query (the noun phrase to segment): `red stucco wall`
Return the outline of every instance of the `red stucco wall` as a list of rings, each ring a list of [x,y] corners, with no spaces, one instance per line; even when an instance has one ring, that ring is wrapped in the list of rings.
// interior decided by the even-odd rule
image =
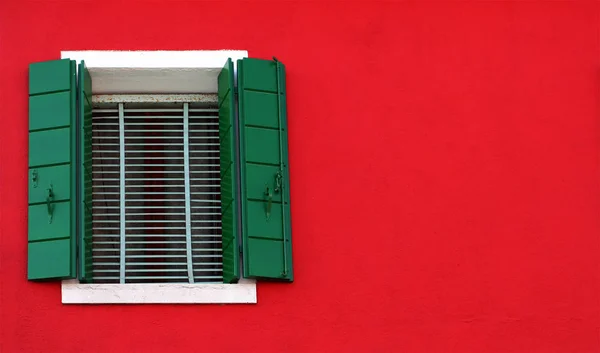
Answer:
[[[598,2],[395,3],[213,2],[93,2],[2,0],[0,6],[0,349],[1,353],[141,352],[599,352],[600,178],[599,160],[600,7]],[[62,306],[59,285],[26,282],[27,176],[27,67],[30,62],[59,58],[61,50],[223,49],[247,49],[252,57],[276,56],[287,64],[293,225],[296,283],[258,285],[258,305],[230,306]]]

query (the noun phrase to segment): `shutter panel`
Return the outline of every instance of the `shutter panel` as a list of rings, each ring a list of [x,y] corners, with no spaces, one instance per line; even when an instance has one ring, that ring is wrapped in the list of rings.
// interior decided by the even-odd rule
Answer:
[[[66,59],[31,64],[29,70],[29,155],[28,236],[28,280],[71,278],[76,276],[76,169],[74,164],[76,152],[75,106],[76,100],[75,62]]]
[[[238,61],[238,80],[239,98],[241,189],[244,277],[255,278],[265,278],[286,281],[293,281],[289,182],[285,78],[285,67],[281,62],[246,58]]]
[[[83,61],[79,64],[78,75],[78,124],[77,128],[79,132],[78,136],[79,156],[78,164],[80,172],[78,183],[79,192],[78,205],[78,225],[80,234],[79,245],[79,280],[82,282],[92,282],[92,166],[92,82],[91,77]]]
[[[234,73],[233,63],[229,58],[219,74],[218,82],[219,125],[221,194],[223,269],[223,283],[236,283],[239,279],[239,259],[238,230],[238,212],[236,199],[238,199],[236,149],[236,131],[234,122],[235,118]]]

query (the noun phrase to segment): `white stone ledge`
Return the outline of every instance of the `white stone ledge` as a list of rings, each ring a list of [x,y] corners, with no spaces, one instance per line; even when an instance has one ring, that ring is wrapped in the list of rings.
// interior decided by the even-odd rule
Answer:
[[[255,280],[242,280],[236,284],[103,284],[82,284],[75,280],[64,280],[62,284],[62,304],[69,304],[253,304],[257,303],[256,284]]]

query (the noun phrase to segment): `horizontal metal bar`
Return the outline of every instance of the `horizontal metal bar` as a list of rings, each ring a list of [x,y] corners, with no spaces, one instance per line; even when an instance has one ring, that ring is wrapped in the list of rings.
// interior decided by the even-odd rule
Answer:
[[[134,262],[126,261],[126,267],[133,266],[183,266],[188,264],[185,262]],[[129,271],[142,272],[140,271],[157,272],[161,272],[166,270],[175,272],[178,271],[182,271],[179,269],[162,268],[156,269],[134,269],[128,268]],[[183,271],[187,271],[187,269],[183,269]],[[126,257],[130,258],[131,256]]]
[[[128,209],[184,209],[184,207],[182,206],[146,206],[142,205],[142,206],[135,205],[131,205],[127,206],[126,204],[125,208]]]
[[[125,122],[125,126],[177,126],[181,126],[184,124],[181,122],[182,123],[174,122]],[[157,129],[155,130],[151,129],[148,129],[139,131],[150,131],[157,132],[164,131],[166,130]],[[134,131],[136,130],[131,130],[126,128],[125,131],[127,132]],[[179,131],[183,131],[181,130],[176,130]]]
[[[131,136],[127,136],[127,133],[135,132],[150,133],[170,133],[172,132],[183,133],[183,129],[170,130],[160,129],[143,129],[137,130],[127,129],[125,130],[126,136],[124,137],[128,138],[132,138]],[[143,136],[132,136],[135,137],[142,137],[143,139]],[[208,130],[211,131],[215,131],[213,130]],[[145,125],[147,124],[142,124]],[[162,125],[164,124],[159,124]],[[169,136],[164,136],[167,137]]]
[[[179,238],[187,236],[183,232],[180,234],[137,234],[127,233],[125,237],[134,239],[137,238]],[[192,234],[193,237],[202,238],[210,238],[221,237],[221,234]],[[96,236],[94,233],[93,237],[99,237],[97,238],[106,237],[114,237],[111,235],[100,235]],[[164,241],[161,240],[156,240],[156,243],[160,243]],[[174,241],[174,243],[178,243],[180,241]],[[215,229],[220,229],[220,227],[216,227]]]
[[[167,230],[165,229],[174,230],[184,230],[187,228],[183,227],[128,227],[125,229],[130,230]],[[132,234],[128,234],[127,236],[134,235]],[[100,229],[104,229],[102,228],[97,228]]]
[[[183,188],[183,185],[179,185],[175,184],[176,185],[164,184],[147,184],[135,185],[129,184],[125,187],[128,189],[143,188],[141,189],[152,188]],[[145,191],[143,190],[139,192],[141,192],[145,193]],[[149,181],[153,180],[155,179],[149,179]],[[131,191],[126,191],[129,192]]]
[[[126,223],[186,223],[185,218],[178,220],[169,220],[165,219],[157,220],[126,220]]]
[[[126,202],[130,203],[135,202],[183,202],[186,200],[182,199],[170,199],[166,198],[158,199],[145,199],[141,198],[143,199],[126,199]]]
[[[128,232],[126,235],[127,238],[176,238],[185,237],[185,233],[184,232],[173,234],[174,233],[168,234],[149,234],[143,233],[139,234]],[[126,230],[131,231],[131,227]],[[163,230],[165,229],[159,228],[157,229],[159,230]],[[138,230],[144,230],[144,228],[140,229]],[[160,242],[160,240],[157,241]],[[175,241],[178,242],[180,241]]]
[[[165,268],[157,269],[132,269],[128,267],[132,265],[134,266],[137,265],[148,265],[148,263],[126,263],[127,270],[125,271],[128,273],[145,273],[166,272],[184,272],[188,273],[186,268],[180,269]],[[129,278],[128,276],[125,277]],[[178,264],[173,264],[176,265]]]
[[[131,206],[127,206],[124,208],[131,209],[184,209],[184,207],[182,206],[145,206],[129,205]],[[94,208],[99,209],[114,209],[119,207],[117,206],[94,206]],[[218,208],[221,206],[216,205],[213,205],[209,206],[192,206],[192,208]]]
[[[127,248],[126,251],[129,252],[144,252],[161,251],[165,252],[172,251],[186,251],[185,247],[180,249],[174,248]],[[176,241],[178,242],[170,241],[151,242],[147,241],[127,241],[126,244],[129,245],[138,245],[142,246],[149,245],[162,245],[175,244],[182,245],[184,242]],[[117,246],[113,248],[94,248],[93,251],[98,252],[120,252],[120,250]],[[119,241],[112,242],[102,241],[94,241],[94,246],[99,245],[118,245]],[[218,241],[192,241],[192,244],[221,244],[223,241]]]
[[[97,113],[114,112],[118,112],[118,109],[105,109],[93,108],[92,111],[92,113]]]
[[[184,174],[184,170],[161,170],[157,171],[153,170],[147,170],[137,171],[125,170],[126,175],[127,174],[161,174]],[[146,178],[151,180],[153,179],[151,178]],[[106,171],[109,173],[112,171]]]
[[[183,192],[150,192],[146,191],[142,192],[130,191],[126,191],[125,193],[126,197],[128,195],[138,195],[142,193],[145,195],[182,195],[185,193]],[[166,198],[165,200],[171,200],[167,198]]]
[[[184,165],[182,164],[177,163],[167,164],[157,164],[159,163],[154,164],[150,163],[144,164],[129,164],[125,161],[125,167],[128,168],[132,167],[139,168],[162,167],[181,167]],[[191,166],[196,168],[200,167],[213,168],[219,166],[219,164],[217,163],[209,163],[211,164],[203,163],[191,163]],[[102,164],[98,164],[100,165],[92,165],[95,167],[100,167],[105,165]],[[199,173],[202,171],[197,171],[194,173]],[[145,172],[145,170],[141,170],[141,172]]]
[[[187,269],[183,269],[173,268],[171,267],[183,266],[187,264],[186,262],[154,262],[150,261],[146,262],[136,262],[126,261],[127,272],[174,272],[187,271]],[[119,266],[118,262],[103,261],[101,262],[99,261],[94,263],[94,267],[98,266],[115,267]],[[200,265],[215,266],[216,268],[220,268],[223,266],[217,261],[214,262],[202,263],[197,262],[193,265]],[[98,270],[98,272],[107,272],[120,271],[117,269],[103,268]],[[131,266],[161,266],[158,268],[131,268]]]
[[[178,181],[185,180],[182,178],[154,178],[156,177],[148,178],[128,178],[130,177],[126,178],[126,181],[157,181],[161,180],[174,181]],[[130,185],[130,184],[125,187],[127,187],[136,186],[134,185]]]
[[[126,276],[126,280],[186,280],[183,282],[187,283],[188,277],[186,276]],[[107,276],[93,276],[93,280],[108,280],[119,279],[119,277]],[[195,279],[217,279],[221,280],[223,276],[205,276],[201,277],[195,277]]]
[[[184,252],[183,254],[175,255],[159,254],[161,255],[126,255],[126,259],[132,259],[134,258],[139,259],[168,258],[186,258],[186,254]],[[119,258],[120,255],[93,255],[93,259],[108,259]],[[212,258],[221,258],[221,255],[216,255]],[[102,263],[108,264],[111,262],[102,262]],[[147,263],[153,265],[156,263]],[[203,257],[201,256],[192,256],[195,257]],[[203,256],[208,258],[210,256]],[[215,264],[219,264],[216,261]],[[181,250],[185,250],[185,248]]]
[[[145,140],[166,139],[174,141],[177,140],[183,140],[183,136],[125,136],[125,140],[136,140],[141,139]],[[174,143],[178,143],[182,144],[184,142],[182,141],[172,142]],[[130,143],[126,142],[125,141],[125,146],[130,145]],[[154,145],[154,143],[152,143],[148,145]],[[164,132],[160,130],[159,130],[157,131]],[[150,131],[152,130],[147,130]]]
[[[157,212],[149,212],[147,213],[127,213],[126,216],[149,216],[153,215],[158,216],[180,216],[185,215],[185,213],[181,213],[175,212],[171,213]],[[201,215],[210,215],[215,213],[204,213]]]
[[[126,108],[124,109],[124,113],[131,112],[183,112],[183,108],[163,108],[157,107],[155,108],[148,109]]]
[[[174,146],[176,145],[165,143],[126,143],[126,146]],[[181,146],[176,146],[179,147]],[[144,151],[146,151],[145,149]]]
[[[186,223],[185,217],[184,219],[172,220],[163,219],[157,220],[126,220],[125,222],[129,224],[140,223],[146,224],[155,223]],[[191,223],[221,223],[221,220],[213,219],[215,220],[192,220]],[[106,219],[101,221],[94,221],[94,223],[114,223],[119,222],[114,220],[107,221]],[[165,229],[174,229],[169,227],[162,227]],[[134,228],[128,227],[126,229],[132,229]],[[149,227],[145,229],[150,229]]]

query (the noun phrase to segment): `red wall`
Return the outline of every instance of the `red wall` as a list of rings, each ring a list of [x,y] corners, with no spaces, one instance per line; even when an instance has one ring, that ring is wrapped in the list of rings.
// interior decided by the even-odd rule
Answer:
[[[599,188],[600,2],[389,3],[237,2],[90,2],[2,0],[0,4],[0,352],[7,352],[343,352],[600,352],[600,192]],[[26,282],[27,192],[27,69],[30,62],[60,58],[60,50],[247,49],[252,57],[268,58],[274,54],[287,65],[294,249],[296,282],[292,284],[258,284],[258,305],[62,306],[59,285]]]

